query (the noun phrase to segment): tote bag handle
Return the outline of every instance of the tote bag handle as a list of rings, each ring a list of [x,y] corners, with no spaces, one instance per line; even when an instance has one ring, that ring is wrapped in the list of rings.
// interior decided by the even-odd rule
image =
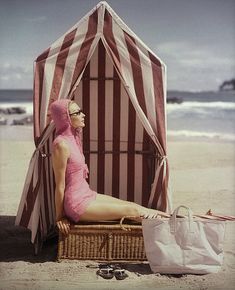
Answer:
[[[179,212],[180,208],[183,208],[187,210],[188,220],[189,228],[189,232],[192,233],[194,232],[193,227],[193,214],[191,209],[185,206],[181,205],[175,209],[169,221],[170,225],[170,229],[171,233],[176,233],[177,226],[176,228],[177,222],[177,216]]]

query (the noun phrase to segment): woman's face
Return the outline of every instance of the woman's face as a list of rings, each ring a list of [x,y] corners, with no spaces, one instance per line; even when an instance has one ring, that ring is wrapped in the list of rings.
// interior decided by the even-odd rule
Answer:
[[[84,119],[85,115],[80,108],[75,102],[71,102],[69,105],[69,112],[71,123],[73,128],[83,127],[85,126]]]

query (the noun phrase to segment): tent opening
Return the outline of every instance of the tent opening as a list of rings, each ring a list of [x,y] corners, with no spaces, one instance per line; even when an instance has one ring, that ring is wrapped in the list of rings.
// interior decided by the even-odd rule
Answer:
[[[156,148],[140,121],[122,82],[101,40],[100,40],[89,62],[86,67],[81,80],[73,94],[73,98],[83,110],[85,116],[85,122],[86,126],[83,130],[83,145],[84,153],[90,172],[88,181],[92,189],[100,193],[108,194],[123,199],[136,202],[147,207],[155,172]]]

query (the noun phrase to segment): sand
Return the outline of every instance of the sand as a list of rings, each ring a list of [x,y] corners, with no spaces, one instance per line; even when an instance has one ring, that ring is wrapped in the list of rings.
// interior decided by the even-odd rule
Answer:
[[[14,223],[28,165],[34,146],[31,141],[23,141],[24,137],[0,142],[1,157],[0,162],[0,196],[1,200],[0,209],[0,289],[90,289],[192,289],[235,289],[235,222],[227,222],[224,246],[224,261],[221,271],[216,274],[172,276],[168,275],[152,274],[148,263],[134,264],[125,264],[124,266],[129,277],[123,281],[118,281],[114,278],[109,281],[96,275],[96,269],[86,267],[87,265],[98,266],[95,261],[56,261],[57,246],[56,239],[48,241],[44,246],[41,254],[35,257],[30,240],[30,232],[20,227],[15,227]],[[196,213],[204,213],[211,208],[215,213],[230,214],[235,214],[235,144],[216,142],[185,140],[176,141],[168,140],[168,155],[171,173],[171,185],[173,196],[173,204],[174,208],[181,204],[189,206]]]

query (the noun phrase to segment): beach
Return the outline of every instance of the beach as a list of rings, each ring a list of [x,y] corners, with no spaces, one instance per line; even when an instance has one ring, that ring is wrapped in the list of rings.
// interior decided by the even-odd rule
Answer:
[[[57,240],[53,239],[45,243],[41,253],[37,256],[34,255],[33,247],[30,242],[30,232],[23,228],[14,226],[15,217],[20,199],[29,162],[34,149],[34,145],[30,138],[32,132],[30,128],[12,126],[12,130],[22,130],[21,138],[1,139],[0,146],[1,153],[0,166],[1,189],[0,194],[1,201],[0,212],[0,289],[81,289],[195,289],[234,289],[235,281],[235,222],[227,222],[224,245],[224,261],[221,271],[215,274],[199,275],[188,275],[178,276],[153,274],[147,262],[138,264],[128,264],[123,265],[129,277],[122,281],[118,281],[114,278],[110,280],[106,280],[96,275],[97,262],[91,261],[72,261],[64,260],[60,263],[56,261],[57,249]],[[195,140],[188,138],[175,139],[171,137],[168,141],[168,158],[170,166],[171,189],[173,198],[173,208],[182,205],[190,206],[194,213],[203,214],[210,209],[215,213],[235,215],[235,147],[233,143],[214,139],[199,139]],[[1,130],[1,138],[5,133]],[[90,264],[94,267],[86,267]]]
[[[1,1],[1,28],[0,65],[0,290],[116,290],[120,289],[137,290],[235,290],[235,104],[234,19],[235,1],[186,1],[114,1],[77,0],[65,1]],[[168,215],[160,214],[145,216],[144,211],[132,206],[115,204],[111,206],[99,196],[87,212],[87,219],[102,219],[104,213],[112,218],[126,214],[124,220],[146,218],[146,223],[167,221],[170,228],[163,235],[159,252],[168,249],[172,258],[184,266],[192,257],[194,263],[202,261],[201,272],[216,261],[208,257],[214,254],[220,264],[220,245],[223,249],[223,263],[218,273],[200,275],[186,274],[169,275],[153,272],[148,261],[140,262],[109,262],[122,268],[128,276],[123,280],[118,280],[117,276],[108,281],[97,274],[101,261],[58,259],[58,236],[60,225],[56,227],[56,220],[63,222],[60,217],[66,214],[68,219],[76,221],[95,195],[94,191],[142,204],[165,209]],[[121,255],[128,252],[133,258],[142,241],[141,237],[125,238],[110,231],[105,239],[98,234],[97,243],[89,232],[82,242],[74,236],[71,228],[71,242],[65,239],[65,247],[72,255],[85,250],[94,257],[94,246],[102,253],[106,245],[109,257],[115,252]],[[198,226],[198,230],[207,245],[203,245],[193,232],[191,209],[195,218],[205,215],[227,216],[224,239],[222,243],[213,230]],[[168,233],[173,235],[176,230],[180,236],[175,249],[166,237]],[[190,227],[187,233],[181,232],[179,222],[187,223]],[[60,194],[65,193],[61,212]],[[168,261],[159,254],[158,258],[163,264]],[[55,100],[63,100],[59,105],[51,106]],[[183,253],[178,255],[176,248],[179,244]],[[147,243],[145,238],[145,250],[151,250]],[[206,235],[212,236],[213,242],[208,241]],[[32,231],[14,224],[28,226]],[[88,249],[87,245],[90,237],[92,246]],[[53,176],[52,159],[56,168]],[[195,243],[200,250],[193,252]],[[54,193],[56,182],[56,206]],[[180,213],[174,210],[182,206]]]

